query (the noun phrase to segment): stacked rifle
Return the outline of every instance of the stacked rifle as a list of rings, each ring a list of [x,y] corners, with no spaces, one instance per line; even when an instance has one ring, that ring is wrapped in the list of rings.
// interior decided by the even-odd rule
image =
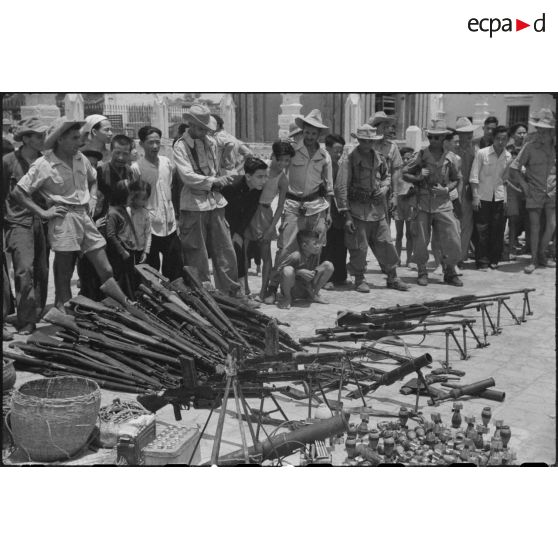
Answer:
[[[224,365],[230,344],[239,345],[247,356],[256,356],[262,352],[266,329],[273,320],[254,310],[249,310],[236,299],[225,297],[216,298],[199,281],[194,270],[185,266],[183,277],[171,283],[149,266],[139,265],[136,270],[141,279],[138,302],[134,303],[123,297],[115,282],[107,281],[102,288],[107,298],[100,303],[79,295],[69,301],[70,315],[53,308],[44,317],[53,325],[38,330],[23,343],[17,342],[10,344],[22,352],[5,352],[20,369],[48,375],[79,375],[94,379],[102,388],[138,393],[179,387],[190,362],[195,368],[199,382],[213,381],[220,367]],[[284,351],[295,351],[301,346],[285,332],[278,329],[278,346]]]

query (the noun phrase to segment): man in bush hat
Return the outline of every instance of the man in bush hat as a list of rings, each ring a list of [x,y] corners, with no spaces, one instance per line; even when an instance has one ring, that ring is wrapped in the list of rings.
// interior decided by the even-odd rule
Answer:
[[[510,165],[510,181],[522,188],[526,197],[526,206],[529,216],[531,250],[532,260],[523,270],[527,273],[532,273],[536,267],[555,267],[555,262],[546,259],[545,252],[555,230],[556,222],[556,148],[555,144],[556,136],[556,117],[550,109],[541,109],[540,113],[529,123],[537,129],[533,140],[525,144],[516,158]],[[541,218],[544,211],[546,219],[546,227],[540,239]],[[525,166],[525,174],[520,170]]]
[[[387,115],[384,111],[378,111],[369,119],[368,124],[377,129],[378,136],[382,136],[382,139],[375,142],[373,149],[383,155],[387,162],[390,181],[390,188],[386,195],[386,219],[389,225],[390,219],[390,215],[388,209],[394,205],[395,196],[397,195],[403,163],[399,150],[395,142],[388,138],[389,132],[394,128],[395,118]]]
[[[472,200],[472,190],[469,180],[472,166],[475,155],[475,150],[472,141],[473,137],[473,133],[478,127],[465,117],[460,117],[456,123],[456,131],[459,138],[459,145],[455,148],[455,152],[461,159],[462,188],[459,194],[459,199],[461,207],[461,250],[460,265],[468,259],[468,251],[472,236],[474,226]]]
[[[38,158],[25,175],[18,182],[15,193],[19,202],[41,218],[48,221],[48,232],[50,248],[55,254],[53,267],[55,286],[55,306],[62,311],[66,302],[72,297],[71,288],[71,280],[74,268],[76,253],[84,253],[90,260],[104,285],[113,286],[123,295],[113,279],[113,272],[106,255],[105,248],[106,242],[95,226],[91,216],[94,212],[97,196],[96,173],[87,158],[79,151],[81,122],[68,120],[64,116],[54,121],[48,129],[43,149],[50,150],[43,156]],[[33,201],[32,195],[39,191],[47,200],[49,208],[45,210]]]
[[[418,268],[418,285],[425,286],[429,283],[426,265],[429,257],[428,248],[433,230],[438,236],[438,245],[441,249],[445,283],[454,286],[463,286],[456,271],[456,264],[460,261],[461,247],[459,223],[453,212],[453,205],[450,199],[450,192],[458,186],[459,173],[452,158],[444,148],[444,141],[449,133],[444,122],[437,119],[427,131],[429,146],[420,150],[417,154],[403,169],[403,179],[416,185],[418,212],[415,222],[416,237],[413,249],[413,259]]]
[[[389,188],[390,177],[385,158],[373,148],[382,138],[374,127],[364,124],[358,128],[356,134],[350,134],[358,140],[358,145],[344,161],[341,177],[336,193],[337,206],[340,213],[345,215],[345,243],[349,251],[350,259],[347,269],[355,278],[355,289],[363,294],[371,291],[364,278],[367,252],[369,245],[387,275],[387,287],[403,291],[409,290],[409,286],[397,277],[396,269],[399,259],[386,219],[385,195]]]
[[[309,230],[317,233],[323,245],[330,222],[329,210],[333,192],[332,162],[327,150],[319,145],[320,135],[329,128],[323,124],[321,112],[315,108],[305,117],[297,117],[294,122],[302,131],[302,136],[294,146],[295,154],[288,169],[289,186],[286,197],[282,222],[281,224],[274,267],[269,286],[269,293],[264,302],[270,304],[274,303],[280,277],[276,271],[283,261],[289,254],[298,249],[297,236],[300,231]]]
[[[209,109],[203,105],[194,103],[186,113],[185,118],[189,125],[182,137],[178,139],[174,146],[174,160],[180,178],[183,184],[180,197],[180,233],[184,262],[198,269],[202,281],[210,281],[209,264],[209,256],[212,259],[215,283],[215,287],[227,295],[240,296],[241,287],[238,278],[236,257],[225,215],[226,200],[221,193],[222,188],[232,183],[234,176],[219,176],[219,163],[215,141],[208,133],[216,131]]]
[[[17,317],[16,327],[20,333],[25,335],[31,333],[40,317],[46,303],[48,283],[48,263],[46,239],[41,218],[21,203],[14,194],[14,189],[21,178],[28,172],[31,165],[41,156],[47,127],[39,118],[31,117],[20,121],[14,133],[15,141],[22,142],[22,146],[15,151],[4,156],[2,162],[3,182],[5,190],[4,216],[6,248],[11,255],[14,269]],[[35,194],[34,201],[46,210],[45,200]]]

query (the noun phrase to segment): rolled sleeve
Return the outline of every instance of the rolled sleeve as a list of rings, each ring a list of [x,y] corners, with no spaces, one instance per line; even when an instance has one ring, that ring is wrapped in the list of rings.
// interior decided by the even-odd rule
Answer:
[[[195,172],[189,158],[184,142],[177,142],[174,148],[174,163],[177,171],[182,181],[185,188],[192,189],[210,191],[215,180],[215,177],[209,177]]]
[[[42,187],[48,177],[48,173],[45,171],[43,161],[35,161],[31,166],[28,171],[19,181],[17,185],[27,194],[31,195]]]
[[[471,183],[479,184],[479,175],[481,163],[482,155],[479,150],[475,155],[475,157],[472,165],[469,180],[470,184]]]
[[[333,172],[333,167],[331,157],[326,150],[326,161],[322,172],[323,174],[323,179],[325,183],[326,187],[326,195],[330,196],[334,196]]]

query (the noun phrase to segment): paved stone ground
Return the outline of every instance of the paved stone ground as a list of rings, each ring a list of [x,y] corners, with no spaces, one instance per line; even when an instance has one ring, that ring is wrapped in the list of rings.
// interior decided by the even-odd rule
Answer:
[[[522,272],[526,259],[502,264],[499,269],[482,272],[470,268],[463,271],[464,288],[457,288],[444,285],[440,276],[430,275],[431,283],[427,288],[416,286],[416,273],[406,268],[399,268],[399,275],[412,285],[407,293],[385,289],[385,280],[370,252],[367,279],[373,288],[369,294],[360,294],[348,288],[323,293],[328,305],[297,302],[289,312],[273,306],[261,306],[264,312],[290,324],[288,331],[295,338],[312,335],[316,327],[333,327],[338,310],[363,310],[373,306],[390,306],[466,294],[486,294],[533,287],[537,289],[530,297],[533,315],[519,327],[503,310],[502,318],[503,332],[499,335],[489,336],[490,347],[478,350],[471,335],[467,339],[471,357],[465,361],[460,360],[458,349],[450,344],[450,360],[452,367],[467,372],[461,383],[472,383],[492,376],[496,383],[495,389],[506,391],[506,400],[501,403],[479,399],[464,401],[463,416],[475,415],[479,423],[482,407],[492,407],[493,419],[501,419],[510,426],[512,433],[510,445],[517,453],[518,462],[537,462],[554,463],[556,458],[556,363],[555,340],[555,269],[538,269],[530,276]],[[404,396],[399,393],[400,383],[380,389],[367,398],[367,404],[377,410],[396,412],[401,405],[414,406],[414,396]],[[435,368],[444,357],[444,338],[442,334],[428,337],[419,346],[422,336],[405,336],[411,355],[417,356],[427,351],[433,356]],[[225,422],[221,454],[241,448],[238,424],[231,412]],[[307,415],[307,403],[277,396],[290,419],[304,419]],[[214,413],[201,445],[202,462],[210,458],[217,417]],[[428,407],[425,397],[421,397],[419,406],[428,419],[431,412],[440,412],[445,423],[450,421],[452,402],[445,402],[436,408]],[[208,410],[183,411],[183,424],[203,424],[208,416]],[[110,403],[114,397],[129,398],[134,397],[103,390],[102,405]],[[175,423],[171,407],[167,407],[157,413],[164,422]],[[513,295],[510,306],[518,314],[522,313],[521,295]],[[249,283],[254,293],[259,290],[260,278],[250,274]],[[22,372],[18,374],[17,385],[34,378],[34,374]],[[469,310],[468,316],[477,318],[476,331],[481,335],[480,316]],[[381,344],[383,348],[404,354],[404,348]],[[344,399],[345,407],[356,407],[361,401]],[[54,299],[51,276],[49,303]],[[352,414],[351,421],[360,422],[358,414]],[[227,409],[234,409],[232,398]],[[386,370],[396,365],[385,364]],[[370,424],[374,426],[376,419],[372,418]],[[336,398],[336,391],[328,397]],[[249,401],[254,407],[258,401]],[[265,410],[273,407],[266,403]],[[274,429],[266,427],[268,434]]]

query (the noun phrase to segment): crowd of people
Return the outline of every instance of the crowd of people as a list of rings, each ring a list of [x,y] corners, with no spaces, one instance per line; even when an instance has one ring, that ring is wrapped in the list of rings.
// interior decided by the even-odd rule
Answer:
[[[183,264],[196,267],[202,282],[211,283],[210,260],[215,288],[254,307],[264,302],[288,309],[297,297],[327,304],[320,290],[333,290],[351,284],[360,294],[371,291],[365,277],[369,247],[386,277],[386,287],[404,292],[410,288],[398,275],[405,235],[406,266],[417,270],[417,285],[428,286],[429,245],[445,284],[462,287],[461,270],[471,254],[478,270],[495,269],[503,259],[516,258],[519,236],[524,230],[526,241],[522,249],[532,257],[524,271],[529,274],[537,267],[555,267],[555,252],[548,256],[549,244],[555,245],[555,113],[545,108],[530,122],[536,131],[528,137],[528,123],[517,123],[509,129],[492,117],[486,119],[480,141],[474,141],[475,125],[461,117],[451,129],[442,121],[434,121],[426,131],[428,145],[416,152],[395,142],[395,118],[379,111],[352,134],[357,144],[349,150],[340,134],[328,134],[319,109],[295,119],[288,139],[273,142],[270,161],[253,156],[248,146],[223,129],[223,121],[202,104],[194,104],[187,110],[170,158],[161,154],[162,131],[149,125],[138,130],[140,157],[134,138],[113,132],[108,118],[93,114],[81,122],[59,118],[48,127],[36,117],[20,121],[12,139],[20,145],[15,150],[4,144],[2,193],[4,218],[3,251],[10,253],[14,276],[15,300],[11,293],[6,257],[3,261],[3,323],[15,308],[17,332],[31,334],[46,306],[50,251],[54,253],[53,266],[55,306],[61,310],[72,295],[71,280],[77,265],[80,294],[99,301],[106,284],[134,301],[138,285],[133,265],[146,262],[172,281],[180,276]],[[248,271],[252,256],[262,263],[261,287],[255,297],[249,296]],[[396,239],[391,238],[391,219],[395,221]],[[277,253],[272,254],[272,241],[277,241]],[[11,337],[4,326],[3,339]]]

